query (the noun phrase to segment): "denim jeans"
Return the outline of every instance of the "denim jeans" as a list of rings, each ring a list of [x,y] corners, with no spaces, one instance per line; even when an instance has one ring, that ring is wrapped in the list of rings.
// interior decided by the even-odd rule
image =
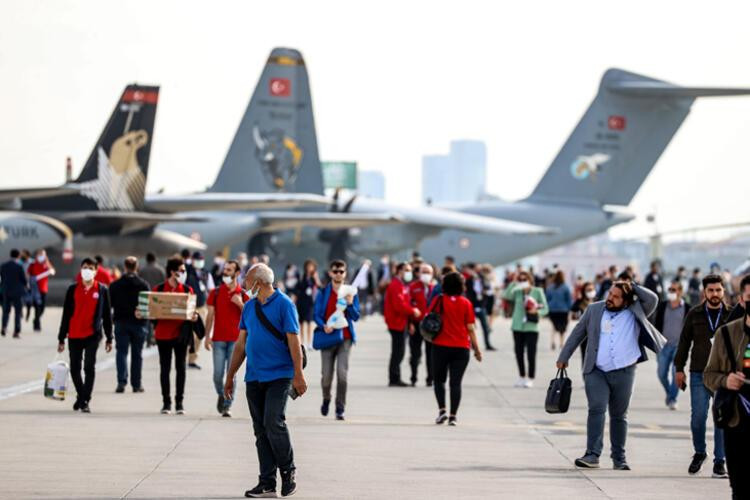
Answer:
[[[588,402],[587,437],[587,448],[586,455],[592,454],[599,457],[603,447],[603,436],[605,424],[605,412],[609,409],[610,423],[611,458],[617,462],[625,461],[625,446],[627,434],[627,413],[633,389],[636,369],[635,364],[622,369],[604,372],[597,368],[584,376],[585,390]]]
[[[704,385],[702,372],[690,372],[691,429],[693,444],[695,453],[706,453],[706,422],[708,417],[711,397],[711,393]],[[714,463],[724,461],[725,457],[723,431],[718,428],[714,428]]]
[[[131,322],[119,321],[114,323],[114,327],[116,358],[117,377],[118,385],[127,385],[128,379],[127,357],[130,348],[132,347],[131,356],[131,363],[130,374],[132,387],[137,388],[141,387],[142,361],[142,350],[148,332],[147,325]]]
[[[292,446],[288,428],[285,421],[285,411],[289,393],[291,389],[291,379],[283,378],[266,382],[246,382],[246,395],[252,420],[260,471],[260,481],[265,484],[275,485],[277,469],[284,473],[295,469]]]
[[[657,374],[660,381],[666,392],[667,403],[674,402],[677,400],[679,389],[676,383],[676,370],[674,364],[674,360],[677,348],[677,346],[665,345],[657,356]]]
[[[234,341],[215,341],[212,343],[213,355],[213,381],[217,395],[222,396],[224,393],[225,375],[230,364],[235,343]],[[236,384],[233,387],[232,399],[225,400],[225,407],[228,408],[231,406],[236,390]],[[236,376],[233,382],[236,382]]]

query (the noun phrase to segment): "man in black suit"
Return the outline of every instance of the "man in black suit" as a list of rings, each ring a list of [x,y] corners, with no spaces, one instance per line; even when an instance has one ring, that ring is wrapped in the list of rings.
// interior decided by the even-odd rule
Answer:
[[[20,334],[22,313],[22,299],[27,287],[27,278],[23,267],[20,263],[20,252],[16,249],[12,249],[10,253],[10,260],[0,266],[0,279],[2,287],[2,329],[1,334],[5,337],[7,327],[10,317],[11,306],[15,309],[14,324],[14,338],[20,338]]]

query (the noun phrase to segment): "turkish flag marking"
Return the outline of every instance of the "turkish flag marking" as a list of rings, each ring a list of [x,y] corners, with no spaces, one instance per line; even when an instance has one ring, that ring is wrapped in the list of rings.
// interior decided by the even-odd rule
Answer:
[[[283,78],[271,78],[269,85],[270,95],[278,97],[287,97],[291,95],[291,84],[289,79]]]
[[[626,129],[626,117],[617,115],[609,116],[607,123],[610,130],[616,130],[620,131]]]

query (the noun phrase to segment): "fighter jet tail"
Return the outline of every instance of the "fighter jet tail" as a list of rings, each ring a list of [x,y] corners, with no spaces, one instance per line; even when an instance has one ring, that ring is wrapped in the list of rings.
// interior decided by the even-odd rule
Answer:
[[[215,182],[209,191],[220,193],[250,192],[255,193],[273,193],[277,192],[323,194],[322,171],[318,155],[316,135],[308,77],[304,61],[299,51],[292,49],[274,48],[269,57]]]
[[[688,114],[696,97],[745,95],[750,94],[750,89],[731,89],[696,87],[682,87],[618,69],[609,69],[603,76],[597,95],[530,197],[532,201],[562,201],[603,205],[628,205]]]

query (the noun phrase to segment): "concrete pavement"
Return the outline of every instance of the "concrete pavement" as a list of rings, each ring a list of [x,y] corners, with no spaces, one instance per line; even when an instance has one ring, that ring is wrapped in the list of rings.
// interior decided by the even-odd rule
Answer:
[[[611,471],[606,440],[601,470],[585,471],[575,470],[572,461],[584,451],[586,406],[577,358],[571,361],[570,377],[575,381],[571,410],[565,415],[549,415],[542,409],[548,381],[555,375],[554,354],[550,349],[548,321],[540,338],[537,381],[533,389],[513,389],[517,376],[508,322],[496,320],[493,336],[498,352],[487,353],[481,365],[472,360],[466,373],[458,427],[435,426],[436,406],[432,390],[424,387],[424,368],[417,388],[386,388],[389,338],[379,315],[360,322],[360,341],[353,351],[350,365],[349,396],[345,423],[320,416],[320,356],[313,351],[306,372],[309,394],[287,405],[298,473],[298,498],[470,498],[681,499],[730,498],[728,480],[711,479],[709,459],[701,474],[693,478],[686,473],[692,453],[689,425],[689,395],[681,392],[678,412],[664,407],[664,395],[656,377],[654,360],[639,365],[635,393],[629,416],[628,457],[632,472]],[[157,356],[144,361],[144,394],[114,394],[116,380],[112,357],[99,350],[100,364],[89,416],[72,411],[72,397],[63,402],[44,399],[37,384],[54,355],[60,308],[48,309],[42,334],[25,332],[20,340],[0,337],[0,498],[238,498],[257,481],[257,462],[247,406],[241,394],[229,420],[216,414],[210,355],[201,352],[202,371],[188,371],[184,416],[161,416]]]

